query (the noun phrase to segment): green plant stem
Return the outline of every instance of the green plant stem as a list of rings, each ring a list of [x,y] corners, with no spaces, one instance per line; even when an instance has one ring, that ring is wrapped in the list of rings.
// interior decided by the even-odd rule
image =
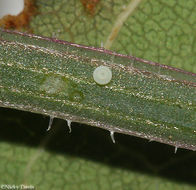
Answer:
[[[160,142],[187,149],[196,150],[196,74],[156,63],[133,57],[119,54],[100,48],[88,47],[54,39],[47,38],[10,31],[0,30],[0,106],[38,113],[69,120],[79,122],[106,129],[110,131],[132,135]],[[93,73],[94,69],[102,65],[109,67],[112,72],[112,79],[109,84],[100,86],[93,79]]]

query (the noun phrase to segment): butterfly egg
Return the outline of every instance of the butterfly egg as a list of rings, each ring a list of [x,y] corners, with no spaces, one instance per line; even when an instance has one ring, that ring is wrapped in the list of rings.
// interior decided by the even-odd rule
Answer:
[[[105,66],[100,66],[96,68],[93,73],[93,77],[96,83],[100,85],[105,85],[109,83],[111,81],[112,77],[112,73],[109,67]]]

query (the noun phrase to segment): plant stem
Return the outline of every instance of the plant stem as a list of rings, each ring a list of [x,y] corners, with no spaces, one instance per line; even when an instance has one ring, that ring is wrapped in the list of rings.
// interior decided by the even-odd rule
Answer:
[[[106,129],[110,131],[132,135],[172,145],[176,147],[196,150],[196,74],[145,60],[131,56],[122,55],[100,48],[88,47],[54,39],[41,37],[12,31],[0,30],[0,106],[38,113],[69,120],[79,122]],[[110,83],[106,85],[98,85],[93,79],[93,71],[100,65],[106,66],[112,70],[112,79]]]

